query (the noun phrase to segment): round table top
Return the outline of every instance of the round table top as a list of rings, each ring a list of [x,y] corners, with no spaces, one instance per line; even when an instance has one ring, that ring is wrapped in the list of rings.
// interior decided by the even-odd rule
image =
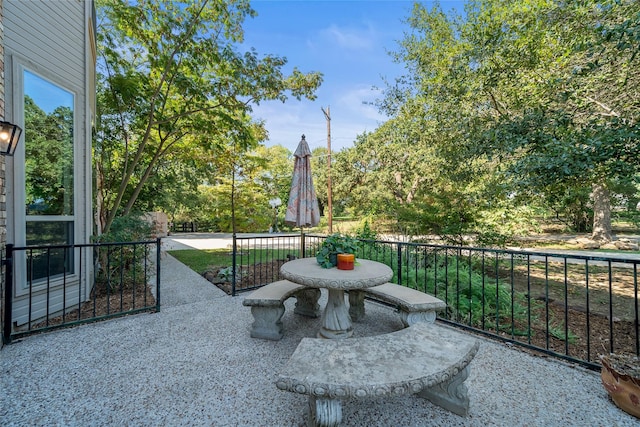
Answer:
[[[320,266],[315,258],[304,258],[287,262],[283,264],[280,270],[281,276],[286,279],[305,286],[317,288],[342,289],[344,290],[365,288],[379,285],[387,282],[393,277],[393,272],[391,268],[384,264],[378,262],[367,260],[357,260],[353,270],[341,270],[335,267],[327,269]]]

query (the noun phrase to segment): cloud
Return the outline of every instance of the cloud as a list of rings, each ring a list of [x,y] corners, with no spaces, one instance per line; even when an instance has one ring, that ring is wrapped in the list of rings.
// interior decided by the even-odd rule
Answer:
[[[313,142],[326,140],[326,125],[325,120],[320,109],[320,104],[310,101],[289,101],[285,104],[278,101],[262,102],[259,106],[254,106],[252,116],[257,119],[264,119],[266,128],[269,133],[269,139],[266,145],[274,145],[278,144],[284,146],[293,151],[300,140],[302,134],[305,134],[307,140],[311,146]]]
[[[365,85],[359,85],[347,91],[343,95],[338,98],[338,104],[351,111],[354,116],[358,116],[364,119],[378,121],[382,121],[386,119],[386,116],[378,112],[377,107],[369,104],[381,96],[381,91],[372,89],[371,86]]]
[[[325,39],[343,49],[350,50],[366,50],[370,51],[374,48],[376,40],[376,35],[372,26],[368,25],[366,29],[342,28],[334,24],[330,26],[320,31],[320,36]]]
[[[269,135],[269,140],[265,143],[269,146],[278,144],[294,151],[303,133],[312,149],[326,145],[327,134],[326,121],[320,107],[327,108],[328,102],[323,104],[320,100],[312,101],[305,100],[301,101],[288,100],[285,104],[278,101],[271,101],[262,103],[258,106],[254,106],[253,117],[265,120],[265,125]],[[332,150],[336,151],[352,145],[358,135],[366,131],[373,131],[388,118],[379,112],[375,106],[368,104],[380,96],[380,91],[372,89],[370,85],[362,83],[350,86],[347,90],[340,90],[332,96],[323,96],[322,99],[335,99],[330,106],[331,118]]]

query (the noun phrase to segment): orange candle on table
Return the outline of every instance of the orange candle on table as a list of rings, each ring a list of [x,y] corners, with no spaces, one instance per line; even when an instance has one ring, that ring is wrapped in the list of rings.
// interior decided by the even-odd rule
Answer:
[[[355,256],[354,254],[337,254],[337,259],[338,263],[337,268],[343,270],[353,270],[354,268]]]

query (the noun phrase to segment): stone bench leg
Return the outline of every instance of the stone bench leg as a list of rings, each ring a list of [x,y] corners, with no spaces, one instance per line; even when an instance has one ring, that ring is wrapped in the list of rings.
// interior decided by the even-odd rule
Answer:
[[[342,419],[342,415],[341,400],[318,398],[314,396],[309,396],[309,412],[308,427],[336,427],[340,426]]]
[[[469,408],[469,400],[467,387],[464,383],[469,374],[469,367],[467,366],[450,380],[419,392],[418,395],[447,410],[461,416],[467,416]]]
[[[407,327],[419,322],[428,323],[434,323],[436,318],[436,313],[434,310],[422,311],[413,311],[411,312],[401,309],[400,312],[401,319],[404,326]]]
[[[319,317],[321,312],[318,302],[322,292],[316,288],[310,288],[296,292],[295,296],[296,298],[296,303],[294,313],[308,317],[315,318]]]
[[[254,320],[251,327],[250,336],[254,338],[258,338],[272,340],[280,340],[283,336],[283,324],[281,320],[285,311],[285,305],[281,304],[267,307],[261,306],[252,306],[251,310]]]
[[[349,290],[348,296],[349,300],[349,314],[353,322],[359,321],[363,319],[365,315],[365,307],[364,303],[365,299],[365,292],[358,290]]]

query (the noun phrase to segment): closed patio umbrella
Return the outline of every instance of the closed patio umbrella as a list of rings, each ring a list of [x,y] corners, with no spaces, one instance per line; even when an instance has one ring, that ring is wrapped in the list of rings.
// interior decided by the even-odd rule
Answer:
[[[302,134],[302,138],[294,154],[295,160],[290,194],[285,216],[285,223],[295,226],[303,228],[317,225],[320,220],[320,213],[317,198],[312,179],[310,158],[311,152],[303,134]]]

